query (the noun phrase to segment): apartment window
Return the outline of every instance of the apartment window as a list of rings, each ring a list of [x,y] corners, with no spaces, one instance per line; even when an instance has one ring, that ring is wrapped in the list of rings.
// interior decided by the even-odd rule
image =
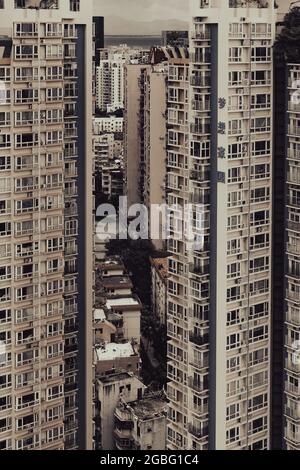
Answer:
[[[63,396],[63,385],[58,385],[60,386],[54,386],[47,389],[47,401],[50,401],[58,398]]]
[[[62,24],[60,23],[47,23],[45,27],[46,36],[49,37],[61,37],[62,35]]]
[[[0,126],[10,126],[11,124],[10,112],[0,112]]]
[[[227,313],[227,326],[229,326],[237,324],[240,322],[240,313],[238,309],[234,310],[233,310]]]
[[[49,131],[51,132],[47,132],[47,137],[46,139],[47,145],[57,145],[62,143],[63,137],[63,132],[61,131]]]
[[[11,146],[11,135],[9,134],[0,134],[0,148],[10,148]]]
[[[240,71],[233,71],[229,72],[229,86],[234,86],[243,84],[242,83],[242,72]]]
[[[46,92],[47,100],[49,102],[62,101],[63,97],[63,89],[61,88],[48,88]]]
[[[1,178],[0,179],[0,193],[6,193],[11,191],[11,181],[9,177],[5,178],[5,177]]]
[[[227,223],[228,230],[235,230],[240,228],[241,226],[241,216],[239,215],[233,215],[228,218]]]
[[[24,104],[37,102],[39,99],[39,90],[37,89],[23,89],[19,90],[15,90],[15,104]]]
[[[268,279],[264,279],[262,280],[261,280],[250,283],[250,294],[253,296],[268,293],[269,289],[269,281]]]
[[[271,48],[269,47],[253,47],[251,51],[251,58],[253,62],[269,62],[271,59]]]
[[[261,70],[251,71],[251,84],[254,85],[260,86],[265,85],[270,85],[271,83],[271,71]]]
[[[59,378],[63,377],[64,373],[64,365],[62,364],[57,365],[48,367],[47,366],[46,373],[47,380],[50,380]]]
[[[57,420],[63,416],[63,407],[59,406],[57,406],[52,408],[51,408],[47,410],[47,421],[53,421]]]
[[[257,94],[251,96],[251,108],[254,109],[266,109],[270,108],[271,104],[271,95],[269,94]]]
[[[15,69],[15,80],[18,81],[27,81],[31,82],[38,79],[38,68],[36,67],[18,67],[16,68]]]
[[[22,214],[30,212],[33,212],[34,206],[34,200],[32,199],[22,199],[24,200],[19,200],[15,201],[16,206],[16,213],[18,214]]]
[[[38,164],[38,156],[31,156],[27,155],[29,156],[17,156],[15,160],[15,170],[24,170],[31,169]]]
[[[231,279],[236,278],[241,276],[241,272],[240,263],[237,262],[235,263],[228,264],[227,269],[227,279]]]
[[[240,47],[231,47],[229,50],[229,62],[242,62],[242,48]]]
[[[268,395],[266,394],[262,394],[254,397],[249,400],[248,408],[250,412],[253,412],[265,407],[268,405]]]
[[[38,32],[38,25],[35,23],[16,23],[15,26],[14,30],[17,37],[32,37],[37,36]]]
[[[0,303],[4,303],[10,301],[11,299],[11,289],[7,287],[8,288],[4,287],[5,288],[0,288]]]
[[[12,318],[11,314],[11,310],[9,309],[1,309],[0,312],[0,324],[3,324],[10,323]]]
[[[23,430],[33,429],[36,424],[38,421],[38,415],[36,414],[32,414],[25,416],[16,420],[16,427],[17,431],[25,431]]]
[[[48,239],[47,242],[47,253],[51,253],[58,252],[63,250],[63,238],[54,238],[52,239]]]
[[[238,348],[241,346],[240,335],[239,333],[235,333],[228,336],[227,337],[227,350],[231,350],[237,348]]]
[[[251,132],[256,133],[270,132],[271,128],[271,119],[268,117],[260,117],[262,118],[257,118],[251,119]]]
[[[226,438],[227,444],[231,444],[239,440],[240,436],[240,432],[239,427],[234,427],[226,431]]]
[[[236,254],[240,253],[241,249],[241,241],[242,240],[234,238],[236,239],[230,240],[227,243],[227,254],[230,255]]]
[[[229,135],[234,135],[241,134],[242,130],[242,121],[240,120],[231,120],[233,121],[229,121],[229,124],[228,129]]]
[[[11,78],[11,70],[9,66],[0,66],[0,80],[3,82],[10,82]]]
[[[11,409],[12,405],[11,395],[0,396],[0,411],[8,410]]]
[[[268,315],[269,313],[269,304],[266,302],[262,303],[261,303],[251,306],[250,309],[250,318],[252,319],[256,319],[261,318]]]
[[[1,201],[0,199],[0,214],[3,215],[10,215],[11,213],[11,200],[6,200],[2,199]],[[3,227],[3,224],[1,224],[1,227]],[[2,232],[1,233],[1,235],[4,235]]]
[[[268,422],[268,418],[267,416],[263,416],[263,417],[255,419],[256,420],[250,421],[249,426],[249,431],[251,434],[255,434],[264,430],[267,429]]]
[[[70,0],[70,11],[77,12],[81,11],[80,10],[80,0]]]
[[[235,143],[237,144],[233,144],[229,145],[228,150],[228,158],[231,159],[241,159],[246,155],[247,151],[247,144],[241,144]]]
[[[3,374],[1,375],[0,376],[0,390],[5,390],[3,389],[10,388],[12,385],[12,378],[11,374]]]
[[[36,350],[26,351],[25,351],[16,355],[16,366],[18,367],[22,367],[25,365],[29,365],[34,363],[39,357],[39,350],[35,349]],[[33,400],[34,402],[34,398],[33,396]],[[38,392],[37,395],[38,397]]]
[[[48,125],[49,124],[62,123],[63,119],[63,110],[59,109],[49,109],[45,112],[46,116]]]
[[[240,357],[238,356],[234,356],[236,357],[232,357],[229,359],[227,359],[227,373],[231,373],[239,371],[240,367]]]
[[[258,364],[261,364],[268,361],[268,356],[269,356],[267,347],[263,349],[259,349],[249,353],[249,364],[250,366],[254,366]]]
[[[63,68],[58,66],[53,66],[51,67],[47,67],[46,72],[47,80],[59,80],[63,79]]]
[[[6,105],[10,104],[11,100],[11,94],[10,90],[5,88],[1,88],[0,91],[0,105]]]
[[[12,277],[11,266],[0,266],[0,281],[5,280],[10,280]]]
[[[11,157],[9,156],[0,156],[0,171],[7,171],[11,169]]]
[[[249,342],[252,343],[253,343],[267,339],[268,339],[268,325],[262,325],[262,326],[254,328],[249,330]]]
[[[257,203],[264,202],[268,202],[270,198],[270,188],[266,187],[262,187],[264,188],[257,188],[253,190],[251,190],[251,203]]]
[[[35,435],[31,437],[26,437],[20,440],[17,440],[16,442],[17,450],[29,450],[34,448],[39,445],[39,436],[37,435]]]
[[[251,226],[259,226],[268,224],[270,220],[270,213],[268,210],[264,210],[262,211],[257,211],[253,213],[250,214],[250,220]]]
[[[15,299],[18,303],[19,302],[27,300],[32,300],[34,295],[38,295],[38,291],[37,287],[39,286],[33,286],[35,287],[27,286],[29,287],[25,287],[16,289],[15,295]]]
[[[53,359],[51,358],[62,356],[64,351],[64,347],[63,343],[59,343],[57,344],[53,344],[47,347],[47,358],[49,359]]]
[[[256,258],[252,260],[250,260],[250,272],[251,274],[268,270],[269,268],[269,257],[259,257],[261,258]]]
[[[36,45],[16,45],[15,48],[15,59],[23,60],[30,59],[37,59],[38,57],[38,46]]]
[[[62,59],[63,57],[63,46],[61,45],[55,45],[51,44],[46,46],[46,59]]]
[[[0,236],[10,236],[11,234],[11,223],[9,222],[3,222],[1,223],[0,224]]]
[[[257,37],[270,36],[272,31],[272,25],[267,23],[252,23],[251,28],[252,35]]]
[[[20,112],[15,112],[15,126],[23,126],[37,124],[39,121],[39,114],[36,110],[35,112],[31,111],[24,111]]]
[[[226,420],[228,421],[239,418],[240,413],[240,405],[238,402],[227,407],[226,412]]]
[[[38,371],[34,372],[28,372],[16,375],[16,388],[20,388],[21,389],[28,386],[33,386],[31,385],[39,383],[39,375]]]
[[[259,164],[257,165],[251,166],[251,178],[254,179],[262,179],[269,178],[270,176],[270,165],[268,164]]]
[[[31,221],[26,221],[22,222],[17,222],[15,225],[15,235],[17,236],[30,235],[32,234],[34,229],[33,222]]]
[[[233,168],[229,168],[228,171],[228,183],[235,183],[240,181],[241,179],[241,168],[239,167],[235,167]]]

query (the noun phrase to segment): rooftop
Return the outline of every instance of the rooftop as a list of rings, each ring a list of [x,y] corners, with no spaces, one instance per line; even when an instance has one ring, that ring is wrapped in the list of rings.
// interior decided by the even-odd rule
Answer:
[[[129,407],[137,417],[141,420],[147,420],[155,418],[166,414],[167,410],[167,403],[166,398],[163,393],[157,393],[159,394],[154,394],[150,396],[144,396],[142,399],[127,403],[127,404],[124,403],[125,408]]]
[[[125,307],[130,306],[128,307],[132,306],[136,307],[140,305],[138,301],[132,297],[127,297],[129,298],[122,298],[108,299],[106,303],[106,305],[108,309],[112,309],[116,307],[120,307],[124,306]]]
[[[133,287],[131,280],[126,276],[109,276],[104,278],[103,278],[102,282],[104,287],[107,288],[113,287],[118,288],[116,287],[123,288],[121,287],[126,288],[126,287],[131,288]]]
[[[97,377],[98,382],[100,382],[104,384],[108,384],[118,382],[123,380],[130,379],[133,377],[133,373],[120,371],[122,372],[111,372],[107,375]]]
[[[103,346],[101,346],[95,349],[98,361],[103,361],[112,360],[120,358],[124,358],[136,355],[133,345],[130,343],[121,344],[113,343],[108,343]]]

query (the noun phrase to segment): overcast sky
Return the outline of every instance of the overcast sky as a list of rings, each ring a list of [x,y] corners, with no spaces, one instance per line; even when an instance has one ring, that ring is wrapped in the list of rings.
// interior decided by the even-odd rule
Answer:
[[[179,19],[186,20],[188,17],[188,6],[189,0],[94,0],[95,10],[97,14],[105,16],[110,15],[116,15],[127,19],[149,21],[157,19]]]

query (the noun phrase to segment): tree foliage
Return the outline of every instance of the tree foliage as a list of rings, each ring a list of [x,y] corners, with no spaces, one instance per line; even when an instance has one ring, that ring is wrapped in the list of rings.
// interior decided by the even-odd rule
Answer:
[[[281,55],[284,61],[288,63],[300,63],[300,7],[294,7],[285,16],[282,30],[278,36],[275,45],[275,50],[277,54]]]

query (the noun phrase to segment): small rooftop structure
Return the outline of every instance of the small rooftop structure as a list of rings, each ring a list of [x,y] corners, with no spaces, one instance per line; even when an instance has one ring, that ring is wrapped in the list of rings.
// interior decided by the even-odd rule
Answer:
[[[103,309],[95,309],[94,312],[94,321],[97,322],[101,322],[106,320],[106,315]]]

